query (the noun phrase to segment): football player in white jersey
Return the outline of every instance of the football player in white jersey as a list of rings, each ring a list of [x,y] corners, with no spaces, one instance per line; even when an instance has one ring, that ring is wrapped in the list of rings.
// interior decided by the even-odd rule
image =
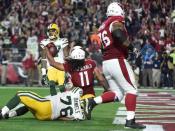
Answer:
[[[82,89],[78,88],[79,87],[74,87],[72,90],[61,93],[60,92],[55,95],[51,96],[42,97],[35,93],[30,91],[18,91],[16,95],[3,107],[0,113],[0,119],[5,119],[23,115],[27,113],[29,111],[33,114],[36,119],[41,120],[54,120],[58,119],[65,120],[85,120],[85,117],[82,105],[80,105],[80,97],[82,94]]]
[[[68,40],[65,38],[61,38],[59,37],[60,33],[60,28],[56,25],[58,24],[53,23],[48,26],[47,33],[48,39],[46,39],[42,40],[40,44],[41,48],[43,48],[49,44],[49,43],[53,43],[57,48],[58,53],[57,54],[54,58],[56,62],[64,63],[64,57],[68,55],[69,46],[68,45]],[[48,78],[50,86],[53,87],[57,84],[59,85],[63,85],[64,83],[65,76],[65,72],[54,68],[55,67],[50,66],[45,56],[45,54],[43,51],[42,56],[41,64],[42,78],[42,84],[44,84],[46,83],[46,79]]]

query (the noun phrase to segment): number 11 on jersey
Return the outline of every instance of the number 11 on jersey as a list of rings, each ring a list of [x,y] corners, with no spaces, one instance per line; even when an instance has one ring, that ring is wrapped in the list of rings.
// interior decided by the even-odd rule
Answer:
[[[81,83],[82,86],[86,86],[89,85],[89,81],[88,72],[86,71],[82,72],[79,73],[80,77]]]

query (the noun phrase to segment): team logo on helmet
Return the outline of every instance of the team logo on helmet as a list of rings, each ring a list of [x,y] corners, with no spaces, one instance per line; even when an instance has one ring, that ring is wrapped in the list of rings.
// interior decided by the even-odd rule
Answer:
[[[85,51],[81,48],[83,47],[78,46],[74,46],[76,47],[73,47],[70,54],[70,58],[76,60],[81,60],[85,59]]]

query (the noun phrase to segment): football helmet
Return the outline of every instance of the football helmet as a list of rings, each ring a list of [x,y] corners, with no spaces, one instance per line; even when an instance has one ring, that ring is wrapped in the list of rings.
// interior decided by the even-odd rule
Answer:
[[[47,34],[48,38],[52,40],[58,38],[60,33],[60,29],[57,24],[53,23],[51,24],[47,27]]]
[[[81,48],[83,47],[77,46],[76,46],[72,48],[70,54],[70,58],[76,60],[81,60],[85,59],[85,51]]]
[[[106,12],[107,17],[112,16],[120,16],[124,17],[125,14],[122,8],[121,9],[121,5],[117,2],[112,2],[114,3],[109,4],[107,8],[107,14]]]

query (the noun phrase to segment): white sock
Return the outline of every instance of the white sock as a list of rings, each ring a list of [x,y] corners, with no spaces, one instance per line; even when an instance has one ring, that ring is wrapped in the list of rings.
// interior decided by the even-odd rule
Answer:
[[[8,107],[6,106],[5,105],[2,109],[2,112],[1,112],[3,116],[9,112],[10,111]]]
[[[101,104],[102,102],[102,97],[100,96],[96,97],[95,96],[94,100],[96,103],[97,104]]]
[[[16,111],[10,111],[9,114],[10,119],[11,118],[17,116],[17,115]]]
[[[127,118],[125,119],[129,120],[134,119],[135,115],[135,112],[133,111],[127,111]]]

